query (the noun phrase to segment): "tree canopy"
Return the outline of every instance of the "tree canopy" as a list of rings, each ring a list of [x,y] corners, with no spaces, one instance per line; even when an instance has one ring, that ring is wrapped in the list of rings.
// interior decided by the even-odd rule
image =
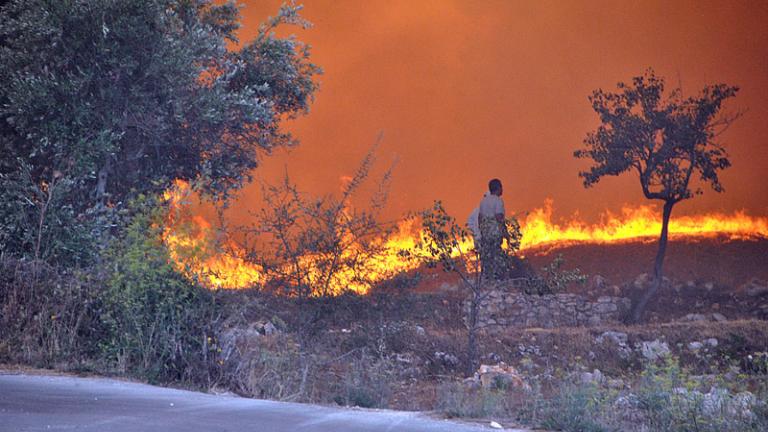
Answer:
[[[593,165],[587,170],[579,173],[586,188],[594,185],[605,176],[616,176],[628,171],[636,171],[645,198],[664,200],[659,246],[654,264],[654,282],[633,308],[632,321],[639,322],[650,299],[661,286],[662,270],[668,237],[668,228],[672,210],[676,203],[703,192],[701,186],[707,184],[718,193],[724,190],[717,173],[731,165],[724,147],[716,138],[740,115],[724,115],[721,110],[724,101],[736,95],[738,87],[722,84],[708,85],[696,96],[684,97],[679,87],[665,95],[665,81],[649,69],[644,75],[633,78],[632,84],[618,83],[618,92],[607,92],[600,89],[594,91],[590,97],[593,109],[598,114],[601,123],[597,130],[588,133],[584,141],[585,148],[574,152],[574,157],[591,159]],[[691,183],[692,177],[699,179],[694,188]]]
[[[262,156],[276,148],[294,144],[294,139],[282,127],[283,120],[306,112],[317,87],[315,77],[321,70],[309,61],[309,47],[292,37],[278,38],[273,29],[282,24],[308,25],[299,15],[300,6],[283,6],[277,15],[261,25],[255,39],[240,44],[235,35],[239,25],[239,10],[233,3],[219,4],[206,0],[19,0],[6,3],[0,10],[0,183],[0,234],[6,250],[27,253],[34,249],[28,238],[52,233],[53,223],[79,225],[93,220],[99,209],[118,206],[136,194],[163,190],[175,179],[189,180],[207,196],[220,199],[246,182]],[[66,214],[51,212],[67,208]]]
[[[701,187],[692,188],[690,181],[695,174],[702,184],[708,184],[718,193],[723,189],[717,173],[731,165],[724,147],[717,140],[717,135],[732,122],[733,117],[718,117],[724,101],[737,93],[738,87],[719,84],[706,86],[697,96],[683,97],[681,89],[675,89],[665,98],[665,81],[649,69],[644,75],[633,78],[631,84],[619,83],[617,92],[595,90],[589,99],[601,122],[597,130],[589,133],[584,141],[585,148],[573,153],[578,158],[589,158],[594,164],[587,170],[579,173],[586,188],[596,184],[605,176],[616,176],[628,171],[635,171],[638,175],[645,198],[677,202],[702,192]]]

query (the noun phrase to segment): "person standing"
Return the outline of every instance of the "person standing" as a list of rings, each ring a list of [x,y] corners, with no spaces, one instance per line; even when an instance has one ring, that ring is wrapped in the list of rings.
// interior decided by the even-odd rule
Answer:
[[[489,193],[485,195],[479,206],[478,218],[480,235],[480,255],[482,274],[485,279],[501,279],[505,277],[507,269],[507,262],[501,246],[505,238],[509,243],[509,235],[506,227],[504,203],[501,197],[503,193],[502,182],[495,178],[489,181]]]

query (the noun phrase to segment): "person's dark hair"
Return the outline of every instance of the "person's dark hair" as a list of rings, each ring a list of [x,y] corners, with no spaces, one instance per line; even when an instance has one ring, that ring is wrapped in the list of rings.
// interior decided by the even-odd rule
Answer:
[[[491,193],[501,190],[502,186],[502,184],[500,180],[496,178],[495,178],[491,180],[490,179],[488,186]]]

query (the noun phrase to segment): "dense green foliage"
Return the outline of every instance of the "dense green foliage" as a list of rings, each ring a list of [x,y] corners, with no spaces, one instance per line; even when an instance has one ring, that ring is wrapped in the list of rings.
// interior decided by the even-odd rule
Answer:
[[[278,15],[262,25],[254,40],[235,46],[239,20],[237,6],[201,0],[17,0],[3,5],[0,11],[0,184],[0,248],[7,253],[64,263],[81,262],[93,256],[102,233],[118,223],[114,210],[137,194],[163,191],[174,178],[188,180],[209,197],[225,198],[228,192],[246,182],[262,155],[294,141],[281,127],[281,120],[306,112],[316,86],[313,78],[320,70],[309,62],[309,49],[292,38],[277,38],[272,30],[280,24],[306,24],[298,15],[298,7],[283,7]]]
[[[215,335],[218,313],[215,294],[184,278],[173,268],[160,236],[160,225],[166,210],[151,200],[140,197],[131,204],[132,219],[123,232],[102,255],[103,268],[73,269],[52,266],[42,261],[28,261],[3,258],[0,263],[3,276],[0,280],[0,326],[3,330],[0,340],[0,361],[19,362],[48,367],[65,362],[68,368],[91,369],[127,374],[154,381],[208,384],[217,372],[216,358],[218,347]]]
[[[0,3],[0,261],[5,277],[0,280],[0,298],[2,302],[0,359],[49,366],[67,359],[71,367],[123,372],[152,380],[209,384],[217,370],[216,313],[215,295],[181,276],[172,266],[161,236],[166,207],[158,198],[177,179],[188,181],[208,199],[223,200],[247,181],[262,156],[278,147],[293,145],[295,140],[282,129],[282,121],[306,112],[317,86],[314,77],[321,71],[309,61],[309,48],[293,38],[276,37],[274,30],[282,24],[307,25],[298,14],[300,6],[283,6],[277,15],[260,26],[255,39],[241,43],[236,39],[240,16],[235,4],[201,0],[15,0]]]

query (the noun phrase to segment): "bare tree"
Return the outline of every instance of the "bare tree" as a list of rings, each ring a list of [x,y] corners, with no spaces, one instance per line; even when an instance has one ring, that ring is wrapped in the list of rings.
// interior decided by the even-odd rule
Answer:
[[[697,176],[700,184],[709,184],[714,191],[723,192],[717,173],[731,165],[725,150],[717,139],[741,113],[727,115],[721,114],[722,103],[737,94],[738,88],[724,84],[707,85],[697,96],[684,97],[680,87],[674,89],[665,97],[665,82],[650,69],[644,75],[635,77],[630,84],[618,83],[618,92],[606,92],[601,89],[595,90],[589,98],[595,111],[599,115],[601,123],[597,130],[589,133],[584,141],[585,148],[574,152],[574,157],[591,159],[594,163],[588,170],[579,173],[586,188],[595,185],[603,176],[616,176],[628,171],[637,173],[645,198],[663,200],[662,227],[653,271],[654,282],[635,305],[631,317],[634,322],[639,322],[649,301],[658,290],[662,281],[662,268],[667,245],[669,221],[674,204],[703,192],[700,186],[691,187],[691,179]]]
[[[421,237],[416,247],[407,254],[431,267],[441,266],[443,270],[458,275],[463,287],[469,291],[468,308],[466,312],[467,342],[467,360],[465,374],[470,377],[477,369],[478,365],[477,333],[484,327],[479,321],[480,305],[488,297],[494,284],[482,276],[479,260],[467,229],[457,224],[455,219],[447,214],[440,201],[436,201],[432,208],[423,211],[418,214],[422,226]],[[518,222],[514,218],[510,218],[505,222],[509,234],[506,252],[511,255],[519,249],[521,236]]]
[[[313,337],[321,330],[323,318],[333,312],[330,297],[354,292],[365,293],[376,283],[389,276],[384,268],[377,266],[378,258],[386,249],[381,239],[386,237],[388,230],[380,221],[380,213],[386,204],[389,184],[394,164],[385,171],[365,209],[358,209],[351,202],[369,177],[375,161],[375,153],[380,141],[380,137],[363,159],[352,177],[347,179],[340,196],[311,197],[301,192],[286,174],[279,185],[263,185],[264,207],[255,216],[256,224],[243,229],[243,247],[250,261],[259,265],[263,270],[266,289],[273,289],[295,299],[298,304],[298,314],[295,318],[301,359],[302,381],[297,397],[303,397],[307,375],[311,366],[309,353]]]
[[[244,230],[249,259],[263,267],[266,280],[275,282],[288,295],[300,297],[337,295],[350,291],[365,292],[383,277],[381,268],[375,268],[375,257],[383,252],[382,238],[388,231],[380,221],[380,214],[386,204],[389,184],[394,164],[387,169],[370,199],[369,205],[362,209],[356,208],[351,202],[370,175],[379,141],[378,140],[365,156],[352,177],[347,178],[340,196],[329,195],[318,197],[312,197],[302,193],[286,174],[279,185],[263,185],[264,206],[259,213],[255,214],[256,224]]]

